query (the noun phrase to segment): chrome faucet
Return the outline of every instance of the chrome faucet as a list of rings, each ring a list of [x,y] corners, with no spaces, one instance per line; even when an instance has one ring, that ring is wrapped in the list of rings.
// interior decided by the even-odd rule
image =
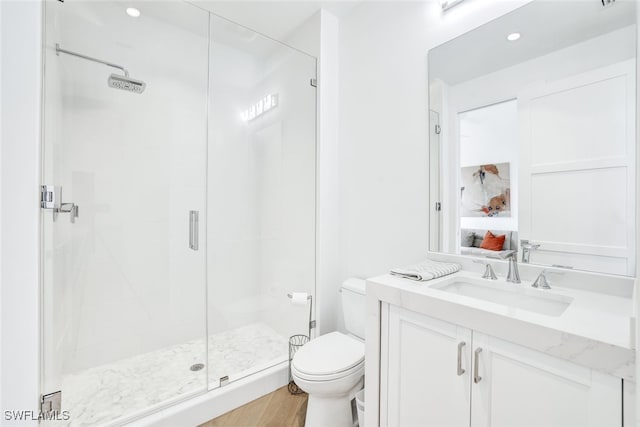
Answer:
[[[521,283],[518,269],[517,260],[517,252],[514,252],[508,256],[509,264],[508,275],[505,281],[517,284]]]
[[[522,262],[525,263],[529,263],[530,259],[531,251],[538,249],[540,246],[540,244],[534,244],[532,243],[528,240],[521,240],[522,252]]]
[[[534,288],[548,289],[552,289],[546,277],[547,270],[543,270],[531,286]]]
[[[485,270],[483,275],[482,276],[483,279],[496,280],[497,280],[497,277],[490,263],[482,261],[483,260],[473,260],[474,264],[475,263],[485,264]]]

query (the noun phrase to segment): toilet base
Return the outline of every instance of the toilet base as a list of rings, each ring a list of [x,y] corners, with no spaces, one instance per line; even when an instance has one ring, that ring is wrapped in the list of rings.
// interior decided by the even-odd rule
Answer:
[[[335,396],[321,396],[313,394],[309,394],[305,423],[305,427],[353,427],[354,421],[351,402],[357,392],[363,388],[363,377],[355,386],[346,394]]]

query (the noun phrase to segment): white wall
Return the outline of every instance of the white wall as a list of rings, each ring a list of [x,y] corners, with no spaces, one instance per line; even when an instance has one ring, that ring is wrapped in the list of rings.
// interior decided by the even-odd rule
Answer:
[[[340,212],[340,191],[342,179],[340,164],[340,139],[339,130],[340,116],[339,93],[339,71],[340,67],[339,56],[339,23],[336,17],[328,12],[321,10],[321,48],[319,58],[319,85],[318,94],[319,118],[318,127],[319,131],[318,146],[318,207],[317,228],[318,232],[317,271],[318,300],[321,305],[318,314],[320,335],[335,330],[342,323],[339,299],[339,288],[342,282],[341,269],[342,253],[340,249],[343,236]]]
[[[366,3],[358,7],[340,23],[340,90],[341,200],[344,276],[366,277],[386,272],[392,267],[421,260],[427,252],[427,226],[428,186],[426,48],[427,37],[426,22],[427,3],[382,2],[378,3]]]
[[[40,130],[41,38],[41,6],[39,2],[2,2],[2,12],[0,26],[2,77],[0,88],[2,104],[1,129],[0,174],[2,200],[1,223],[2,237],[0,249],[2,269],[0,277],[1,344],[1,392],[2,425],[36,425],[36,422],[12,422],[4,419],[4,410],[37,410],[39,379],[39,207],[38,203]]]
[[[437,2],[366,2],[357,7],[340,22],[340,96],[341,196],[343,277],[354,276],[366,277],[387,272],[393,266],[415,262],[424,258],[428,249],[428,127],[427,50],[524,4],[529,1],[491,1],[470,0],[443,14]]]

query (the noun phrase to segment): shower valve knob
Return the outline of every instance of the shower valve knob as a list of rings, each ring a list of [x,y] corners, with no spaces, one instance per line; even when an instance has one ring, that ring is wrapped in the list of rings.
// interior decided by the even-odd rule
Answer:
[[[44,185],[41,188],[41,193],[40,200],[42,209],[48,209],[53,211],[53,220],[56,221],[58,213],[69,213],[71,223],[75,223],[75,219],[79,217],[79,207],[74,203],[61,203],[62,195],[62,188],[58,186]]]
[[[75,219],[78,218],[79,214],[79,210],[78,206],[74,203],[62,203],[60,209],[56,212],[69,213],[70,215],[70,221],[71,223],[75,223]]]

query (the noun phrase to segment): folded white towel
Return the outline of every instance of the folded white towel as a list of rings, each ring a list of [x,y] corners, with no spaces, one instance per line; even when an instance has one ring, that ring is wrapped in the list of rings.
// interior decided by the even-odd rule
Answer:
[[[456,263],[450,263],[435,261],[428,259],[420,263],[399,268],[395,268],[390,271],[391,274],[418,281],[426,281],[452,274],[460,270],[461,266]]]

